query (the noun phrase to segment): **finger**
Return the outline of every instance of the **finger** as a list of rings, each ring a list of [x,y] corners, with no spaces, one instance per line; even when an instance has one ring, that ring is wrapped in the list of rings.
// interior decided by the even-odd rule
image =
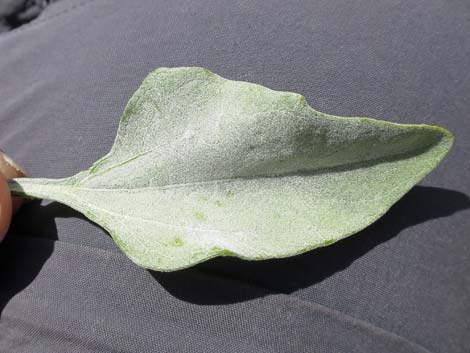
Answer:
[[[12,202],[10,194],[10,190],[8,185],[4,177],[0,174],[0,241],[2,241],[6,234],[10,224],[12,215]]]
[[[27,176],[27,174],[25,170],[15,162],[7,155],[2,151],[0,151],[0,172],[4,177],[6,179],[19,178]],[[13,197],[12,202],[13,206],[12,207],[13,213],[15,213],[21,205],[24,200],[18,197]]]

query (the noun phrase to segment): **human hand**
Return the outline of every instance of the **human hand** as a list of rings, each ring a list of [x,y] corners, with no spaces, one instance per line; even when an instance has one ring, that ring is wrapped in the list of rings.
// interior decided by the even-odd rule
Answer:
[[[7,179],[22,177],[26,176],[26,172],[9,157],[4,153],[0,151],[0,241],[2,241],[8,230],[11,220],[12,214],[21,206],[22,200],[21,198],[11,197],[9,187],[7,183]]]

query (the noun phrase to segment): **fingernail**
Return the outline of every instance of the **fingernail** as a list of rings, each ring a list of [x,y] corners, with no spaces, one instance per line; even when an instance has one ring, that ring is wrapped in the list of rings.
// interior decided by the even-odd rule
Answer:
[[[0,173],[7,179],[17,178],[24,177],[27,175],[26,171],[9,157],[3,150],[0,150]]]

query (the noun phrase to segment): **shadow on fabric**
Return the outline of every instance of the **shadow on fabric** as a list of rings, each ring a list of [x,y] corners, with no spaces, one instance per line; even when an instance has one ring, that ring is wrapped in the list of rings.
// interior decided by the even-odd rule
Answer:
[[[148,271],[170,294],[182,300],[201,305],[211,305],[235,303],[275,293],[289,293],[313,285],[346,268],[357,259],[378,245],[392,238],[408,227],[436,218],[448,216],[458,211],[470,208],[470,198],[461,192],[431,187],[417,186],[392,207],[381,219],[357,234],[332,245],[290,258],[251,262],[229,257],[217,258],[188,269],[170,273]],[[33,282],[54,250],[54,243],[57,238],[56,218],[76,217],[86,219],[82,214],[64,205],[54,202],[44,206],[37,201],[24,206],[12,224],[9,234],[0,246],[0,315],[8,301]]]
[[[322,281],[337,272],[345,269],[353,262],[375,247],[399,234],[405,228],[436,218],[448,216],[461,210],[470,208],[470,198],[461,192],[432,187],[416,186],[399,201],[380,219],[359,233],[326,247],[316,249],[298,256],[288,258],[253,262],[227,257],[223,258],[219,257],[185,270],[169,273],[160,273],[151,271],[153,277],[173,295],[185,301],[202,305],[227,304],[247,300],[260,295],[272,293],[290,293]],[[223,285],[228,280],[250,285],[258,291],[242,289],[233,292],[233,286]]]
[[[44,206],[38,201],[34,201],[23,206],[21,212],[14,218],[9,230],[8,234],[4,241],[0,246],[0,316],[6,304],[7,304],[12,297],[19,293],[33,281],[39,273],[42,267],[53,252],[55,239],[57,241],[57,230],[55,220],[57,218],[82,216],[80,213],[64,205],[54,202]]]

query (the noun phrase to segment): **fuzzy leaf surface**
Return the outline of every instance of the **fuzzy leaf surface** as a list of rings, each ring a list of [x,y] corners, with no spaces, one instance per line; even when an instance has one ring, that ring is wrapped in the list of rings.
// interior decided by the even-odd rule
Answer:
[[[453,135],[445,129],[433,126],[396,124],[367,118],[345,118],[323,114],[312,109],[300,94],[276,91],[251,83],[228,80],[201,68],[161,68],[149,74],[129,102],[122,116],[116,138],[110,152],[86,170],[66,179],[21,178],[11,181],[10,186],[14,195],[52,199],[70,206],[105,228],[128,257],[141,266],[159,271],[170,271],[188,267],[213,257],[230,255],[252,260],[287,257],[333,243],[359,231],[379,218],[414,185],[439,164],[453,143]]]

